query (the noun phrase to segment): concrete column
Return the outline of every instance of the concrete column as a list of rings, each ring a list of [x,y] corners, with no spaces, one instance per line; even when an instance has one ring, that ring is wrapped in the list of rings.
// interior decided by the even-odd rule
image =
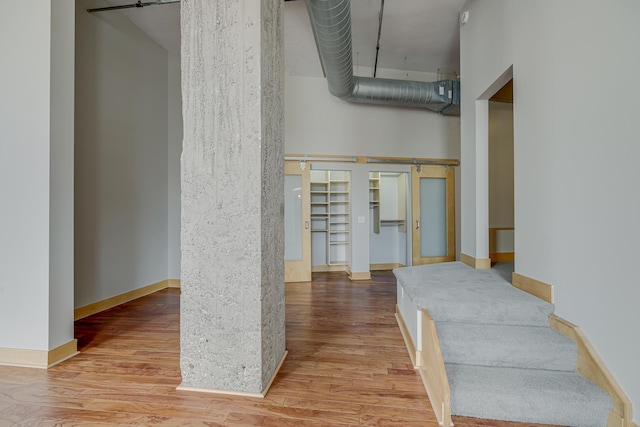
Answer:
[[[280,0],[240,0],[236,1],[184,0],[181,5],[182,47],[182,80],[184,131],[182,163],[181,368],[183,380],[180,389],[199,389],[204,391],[258,394],[265,393],[285,354],[284,296],[283,105],[283,51],[282,12]]]

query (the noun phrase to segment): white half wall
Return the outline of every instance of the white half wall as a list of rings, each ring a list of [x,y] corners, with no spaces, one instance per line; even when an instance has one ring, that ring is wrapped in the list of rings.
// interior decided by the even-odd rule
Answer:
[[[606,2],[587,0],[516,2],[505,0],[468,1],[463,10],[469,10],[469,22],[461,28],[462,144],[463,183],[462,248],[476,249],[481,231],[468,226],[487,205],[474,183],[485,178],[472,168],[484,154],[478,151],[476,100],[512,65],[514,86],[514,118],[516,269],[518,273],[555,285],[556,314],[582,328],[633,403],[636,423],[640,417],[640,366],[637,362],[640,346],[637,329],[640,321],[637,255],[640,238],[640,200],[637,189],[640,178],[637,116],[640,109],[640,56],[635,54],[640,34],[636,19],[640,14],[640,2],[629,0]]]
[[[75,254],[75,306],[79,307],[167,279],[168,237],[168,56],[166,51],[119,13],[87,14],[82,1],[78,1],[76,13],[76,157]]]

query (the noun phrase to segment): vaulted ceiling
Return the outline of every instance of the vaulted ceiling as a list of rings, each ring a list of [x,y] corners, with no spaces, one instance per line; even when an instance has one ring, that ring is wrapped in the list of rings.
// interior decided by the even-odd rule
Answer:
[[[356,74],[367,75],[374,66],[381,6],[384,5],[377,67],[407,71],[459,73],[459,30],[458,17],[465,0],[356,0],[352,0],[351,5],[352,15],[353,61]],[[288,74],[304,76],[323,76],[304,0],[284,2],[285,26],[285,62]],[[162,46],[171,54],[178,54],[180,47],[180,3],[161,5],[98,13],[121,13]],[[86,9],[115,5],[132,4],[135,0],[79,0]]]

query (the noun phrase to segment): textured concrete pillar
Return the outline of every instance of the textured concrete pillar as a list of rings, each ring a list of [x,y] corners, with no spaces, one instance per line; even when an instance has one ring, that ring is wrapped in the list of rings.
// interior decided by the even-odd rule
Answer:
[[[268,386],[285,354],[284,313],[283,149],[283,40],[281,0],[183,0],[181,4],[182,46],[182,81],[184,128],[182,167],[181,367],[183,381],[180,388],[241,393],[263,393]]]

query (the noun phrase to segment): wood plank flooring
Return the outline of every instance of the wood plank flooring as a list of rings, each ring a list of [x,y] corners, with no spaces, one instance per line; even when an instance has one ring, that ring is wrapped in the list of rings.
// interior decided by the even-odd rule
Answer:
[[[76,322],[75,332],[81,354],[48,370],[0,366],[0,426],[263,426],[267,427],[368,426],[437,427],[437,423],[418,375],[413,370],[394,316],[396,294],[395,281],[391,272],[374,272],[371,281],[351,283],[344,273],[315,274],[313,283],[286,285],[287,358],[265,399],[246,398],[175,391],[180,382],[179,357],[179,289],[167,289]],[[537,425],[454,417],[456,427],[532,427]]]

